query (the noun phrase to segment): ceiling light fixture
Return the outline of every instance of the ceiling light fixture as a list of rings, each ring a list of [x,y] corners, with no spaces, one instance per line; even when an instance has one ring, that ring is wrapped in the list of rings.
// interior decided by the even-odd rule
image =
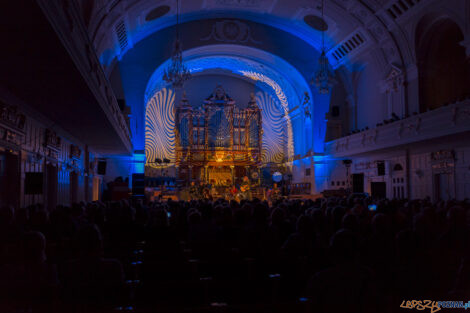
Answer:
[[[318,68],[313,78],[312,79],[311,84],[316,86],[320,94],[327,94],[330,92],[330,88],[334,85],[335,81],[333,72],[331,71],[328,59],[325,52],[324,38],[325,28],[322,28],[322,43],[321,54],[318,60]],[[322,0],[321,9],[321,17],[324,22],[324,0]]]
[[[177,12],[176,16],[177,20],[176,25],[176,38],[173,53],[171,57],[171,63],[168,67],[164,72],[163,76],[163,80],[168,83],[172,85],[175,89],[183,87],[184,82],[191,78],[191,74],[186,66],[183,61],[182,54],[182,45],[179,36],[179,0],[176,0],[177,4]]]

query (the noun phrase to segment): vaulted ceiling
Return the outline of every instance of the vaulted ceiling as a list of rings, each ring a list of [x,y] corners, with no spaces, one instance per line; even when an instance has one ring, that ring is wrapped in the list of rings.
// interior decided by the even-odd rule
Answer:
[[[339,69],[337,79],[340,84],[352,84],[341,72],[351,73],[365,64],[378,68],[378,77],[385,76],[390,64],[402,64],[403,58],[389,29],[394,23],[392,5],[397,1],[383,0],[324,0],[324,15],[322,19],[322,0],[180,0],[180,31],[183,47],[183,58],[201,59],[201,51],[210,52],[204,53],[206,70],[212,72],[219,67],[208,60],[242,57],[247,62],[256,62],[258,69],[265,65],[274,70],[269,78],[274,81],[286,81],[297,89],[296,99],[290,98],[289,103],[295,105],[302,102],[302,95],[312,90],[305,90],[317,67],[317,62],[322,44],[322,32],[328,59],[334,70]],[[132,109],[131,129],[134,135],[134,147],[143,148],[143,136],[146,89],[155,77],[154,73],[170,58],[175,35],[177,0],[83,0],[81,4],[85,22],[103,67],[112,81],[121,81],[123,97]],[[313,99],[315,125],[323,124],[324,116],[329,107],[329,100]],[[276,58],[293,70],[284,70],[274,62]],[[406,0],[408,9],[418,4],[419,0]],[[258,51],[256,57],[245,59],[253,51]],[[235,48],[227,55],[227,48],[230,44]],[[351,90],[349,86],[343,86],[343,90]],[[373,56],[364,59],[365,54]],[[345,102],[343,98],[337,101]]]
[[[379,45],[385,63],[401,61],[401,57],[387,29],[393,22],[393,2],[382,0],[325,0],[324,20],[321,19],[321,0],[180,0],[180,23],[193,22],[192,31],[198,31],[199,27],[204,28],[207,20],[214,19],[229,19],[250,21],[262,26],[267,26],[286,32],[318,50],[321,45],[321,30],[326,29],[325,45],[331,63],[336,67],[348,61],[367,47]],[[111,65],[142,40],[157,32],[173,26],[176,21],[176,0],[103,0],[99,1],[85,0],[82,7],[89,32],[104,65]],[[219,40],[227,42],[244,39],[245,29],[232,24],[223,26],[219,33]],[[413,7],[419,0],[406,0],[407,8]],[[300,49],[291,49],[292,54],[298,53]],[[211,33],[209,28],[202,36],[207,36]],[[384,6],[385,2],[390,3],[390,8]],[[193,23],[196,21],[201,22],[201,26]],[[277,53],[267,48],[268,52]]]

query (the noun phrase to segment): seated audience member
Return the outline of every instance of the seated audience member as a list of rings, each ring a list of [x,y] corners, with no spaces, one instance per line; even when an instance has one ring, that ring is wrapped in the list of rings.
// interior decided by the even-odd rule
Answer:
[[[55,312],[58,297],[58,290],[59,284],[55,265],[47,263],[45,250],[46,246],[46,240],[43,234],[39,232],[27,232],[21,238],[21,249],[19,252],[21,261],[3,265],[0,269],[0,288],[2,297],[0,307],[5,312]]]
[[[378,312],[374,306],[375,297],[373,296],[374,286],[374,279],[371,270],[363,266],[358,263],[358,247],[356,234],[349,230],[340,229],[332,238],[330,245],[330,251],[334,265],[331,267],[317,273],[313,276],[308,284],[307,291],[307,295],[310,302],[309,307],[312,312]]]
[[[114,304],[120,298],[124,280],[124,276],[122,264],[117,260],[103,258],[103,244],[101,234],[98,228],[94,225],[90,225],[82,228],[79,232],[77,238],[77,247],[79,251],[79,255],[77,259],[69,261],[65,266],[63,273],[63,279],[69,301],[81,305],[100,306]]]

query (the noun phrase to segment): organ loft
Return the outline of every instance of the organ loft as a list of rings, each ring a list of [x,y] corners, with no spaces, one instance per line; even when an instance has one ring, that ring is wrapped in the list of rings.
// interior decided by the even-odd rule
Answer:
[[[262,122],[261,111],[256,102],[254,94],[251,95],[247,106],[243,108],[237,105],[233,99],[227,94],[221,85],[217,85],[215,89],[200,107],[192,107],[184,94],[180,103],[175,108],[175,117],[176,157],[175,164],[178,170],[177,179],[186,181],[199,180],[218,185],[228,185],[240,181],[243,176],[249,176],[255,181],[259,182],[260,176],[259,169],[261,164],[262,142]]]

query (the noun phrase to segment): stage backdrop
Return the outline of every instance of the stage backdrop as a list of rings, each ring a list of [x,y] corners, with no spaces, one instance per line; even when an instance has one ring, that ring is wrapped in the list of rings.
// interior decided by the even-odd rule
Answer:
[[[145,143],[146,161],[148,166],[157,166],[152,163],[156,158],[162,159],[166,158],[174,162],[175,156],[175,137],[174,133],[175,119],[174,112],[175,98],[175,94],[172,89],[162,88],[151,97],[146,106],[145,133]],[[282,163],[286,155],[287,140],[286,139],[286,120],[277,99],[273,98],[270,94],[262,91],[257,91],[255,95],[257,103],[262,113],[262,124],[263,130],[262,145],[263,149],[262,154],[262,163],[268,163],[272,162],[277,163]],[[235,103],[241,108],[245,108],[249,100],[249,94],[246,94],[246,100],[242,103]],[[199,107],[202,103],[191,103],[190,99],[191,105],[195,108]],[[230,96],[234,91],[226,89],[226,91]],[[209,88],[207,93],[209,94],[213,91]],[[192,99],[189,93],[187,98]],[[238,92],[238,98],[241,98]]]

